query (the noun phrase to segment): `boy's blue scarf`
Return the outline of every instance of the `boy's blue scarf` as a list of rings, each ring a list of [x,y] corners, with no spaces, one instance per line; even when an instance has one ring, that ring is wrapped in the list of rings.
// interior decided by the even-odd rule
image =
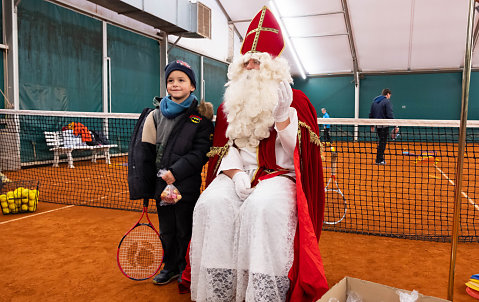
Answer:
[[[196,100],[196,96],[190,93],[189,97],[179,104],[172,101],[170,96],[169,95],[163,98],[160,103],[160,108],[162,113],[166,118],[171,119],[175,118],[179,115],[184,111],[189,108],[194,99],[195,100]]]

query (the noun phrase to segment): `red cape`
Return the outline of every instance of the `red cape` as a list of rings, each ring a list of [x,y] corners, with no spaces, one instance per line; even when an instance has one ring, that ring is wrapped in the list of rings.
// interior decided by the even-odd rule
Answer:
[[[319,131],[316,112],[306,95],[299,90],[293,89],[293,102],[291,106],[297,110],[300,127],[298,139],[294,153],[297,191],[297,204],[298,224],[294,241],[294,260],[288,276],[291,282],[288,300],[306,302],[315,301],[321,297],[328,289],[318,244],[322,226],[325,200],[323,176],[319,142]],[[225,136],[227,125],[222,103],[218,109],[216,121],[212,152],[213,157],[209,159],[206,185],[209,185],[216,175],[220,160],[227,150],[226,145],[228,140]],[[260,167],[274,169],[276,165],[274,155],[274,142],[276,133],[273,129],[270,138],[262,140],[260,144],[259,161]],[[182,282],[179,286],[181,292],[188,291],[191,279],[189,259],[187,255],[187,266],[182,276]],[[261,177],[261,173],[257,173],[257,177]]]

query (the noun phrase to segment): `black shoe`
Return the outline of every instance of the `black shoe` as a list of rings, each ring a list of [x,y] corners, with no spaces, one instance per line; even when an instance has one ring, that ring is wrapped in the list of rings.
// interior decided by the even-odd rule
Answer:
[[[376,165],[386,165],[386,161],[384,160],[380,162],[376,162]]]
[[[157,285],[162,285],[170,283],[174,279],[179,277],[179,275],[178,271],[172,271],[164,269],[158,274],[158,275],[153,278],[153,283]]]

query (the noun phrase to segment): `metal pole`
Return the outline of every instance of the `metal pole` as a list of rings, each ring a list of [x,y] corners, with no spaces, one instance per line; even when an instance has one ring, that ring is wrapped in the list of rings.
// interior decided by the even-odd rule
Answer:
[[[166,66],[168,63],[168,35],[165,31],[161,33],[162,39],[160,42],[160,94],[162,97],[167,95],[166,86],[165,72],[164,70]]]
[[[359,117],[359,112],[360,92],[360,86],[359,73],[357,70],[354,77],[355,79],[355,107],[354,116],[357,120]],[[354,141],[358,141],[359,133],[358,129],[358,125],[355,125],[354,128]]]
[[[454,281],[456,256],[458,240],[458,233],[460,221],[460,211],[461,191],[463,171],[465,140],[467,118],[471,68],[471,63],[473,39],[472,30],[473,32],[474,10],[474,0],[469,0],[469,10],[467,30],[466,50],[465,55],[462,82],[462,94],[461,115],[459,133],[458,149],[456,169],[456,184],[454,192],[454,211],[453,222],[452,239],[450,259],[448,290],[448,300],[453,301]]]
[[[200,88],[199,86],[200,92],[200,100],[205,100],[204,82],[204,56],[201,55],[200,58]],[[197,88],[198,90],[198,87]]]

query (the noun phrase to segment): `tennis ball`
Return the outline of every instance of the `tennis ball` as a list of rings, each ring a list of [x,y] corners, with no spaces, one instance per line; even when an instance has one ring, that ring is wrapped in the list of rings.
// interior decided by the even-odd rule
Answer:
[[[28,198],[31,199],[35,199],[37,196],[37,190],[29,190]]]
[[[4,208],[8,208],[8,203],[6,201],[2,201],[4,202],[1,202],[1,207]]]
[[[13,194],[15,198],[21,198],[22,196],[23,187],[19,187],[13,191]]]
[[[7,195],[7,199],[13,199],[14,198],[14,194],[13,191],[9,191],[8,193],[7,191],[6,197]]]
[[[1,194],[3,195],[0,195],[0,202],[3,202],[7,200],[7,196],[5,194]]]
[[[14,200],[15,205],[19,205],[17,206],[21,205],[22,201],[22,199],[17,198],[15,199]]]
[[[3,208],[3,210],[2,208],[3,214],[9,214],[10,212],[11,211],[7,208]]]
[[[23,189],[21,192],[21,197],[24,198],[28,198],[29,196],[29,191],[31,190],[27,189]]]
[[[28,206],[33,207],[34,206],[36,201],[34,199],[30,199],[28,202]]]
[[[21,203],[23,204],[27,204],[29,201],[29,199],[24,197],[24,198],[21,199]]]
[[[15,211],[16,207],[14,203],[10,203],[8,206],[9,209],[13,211],[14,209]]]
[[[34,212],[35,211],[35,207],[33,206],[29,206],[28,209],[30,212]]]
[[[22,204],[21,207],[22,212],[23,211],[27,211],[29,207],[28,206],[27,204]]]

